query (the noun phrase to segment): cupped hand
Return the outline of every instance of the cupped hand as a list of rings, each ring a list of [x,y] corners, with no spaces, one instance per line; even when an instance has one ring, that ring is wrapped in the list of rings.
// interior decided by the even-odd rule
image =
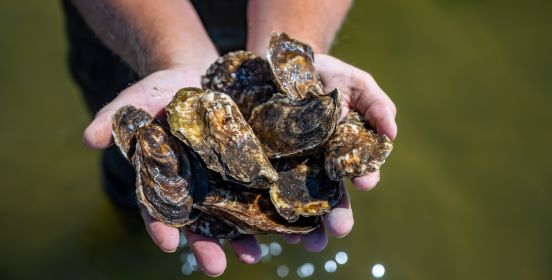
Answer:
[[[113,142],[111,131],[112,131],[111,117],[121,107],[125,105],[132,105],[145,110],[153,116],[162,115],[164,108],[171,100],[176,91],[184,87],[201,87],[200,78],[204,71],[191,71],[177,66],[172,68],[155,72],[151,74],[124,90],[113,100],[99,111],[92,122],[85,130],[83,136],[83,142],[91,148],[102,149],[110,146]],[[223,250],[218,240],[209,238],[184,230],[189,245],[197,260],[199,268],[207,275],[214,276],[222,274],[226,267],[226,258]],[[166,252],[175,252],[179,243],[179,230],[155,220],[145,212],[141,213],[147,231],[153,241],[160,249]],[[229,242],[240,260],[245,263],[256,263],[260,258],[260,249],[257,241],[254,236],[246,236]]]
[[[111,116],[123,105],[133,105],[143,109],[154,116],[160,115],[177,90],[184,87],[200,87],[200,77],[203,72],[186,70],[178,67],[175,67],[153,73],[121,92],[115,99],[100,110],[85,131],[83,137],[84,143],[91,148],[104,149],[113,143],[111,132]],[[397,127],[395,122],[396,108],[390,99],[381,89],[369,74],[330,56],[321,54],[316,56],[316,67],[328,92],[335,88],[343,89],[343,118],[353,109],[362,114],[378,132],[394,139],[397,133]],[[323,250],[327,244],[327,232],[334,237],[343,237],[351,231],[354,222],[348,194],[344,188],[344,196],[338,205],[329,213],[324,216],[322,227],[307,235],[284,235],[284,239],[290,243],[298,243],[302,241],[306,250],[316,252]],[[226,267],[226,257],[218,240],[205,237],[184,229],[184,233],[202,271],[209,276],[216,276],[222,274]],[[165,225],[149,216],[146,212],[141,212],[146,228],[154,243],[165,252],[175,252],[179,242],[179,233],[178,229]],[[230,241],[230,244],[236,255],[243,262],[249,264],[258,262],[261,254],[259,245],[255,237],[249,235]],[[379,171],[368,175],[352,179],[353,184],[360,190],[368,190],[374,187],[379,180]]]
[[[367,119],[372,127],[376,128],[378,134],[383,134],[394,140],[397,134],[397,126],[395,120],[397,111],[395,105],[379,86],[371,75],[364,71],[328,55],[315,54],[316,69],[320,76],[324,85],[324,91],[328,92],[336,88],[342,89],[343,98],[343,107],[341,119],[354,109]],[[298,243],[302,241],[306,250],[316,252],[323,250],[328,242],[326,232],[335,237],[342,237],[348,234],[352,229],[354,221],[349,198],[347,191],[343,188],[344,196],[337,206],[324,216],[323,222],[324,226],[311,233],[301,236],[297,235],[283,236],[289,243]],[[352,183],[357,189],[365,191],[374,188],[379,181],[380,175],[379,170],[364,176],[352,178]]]

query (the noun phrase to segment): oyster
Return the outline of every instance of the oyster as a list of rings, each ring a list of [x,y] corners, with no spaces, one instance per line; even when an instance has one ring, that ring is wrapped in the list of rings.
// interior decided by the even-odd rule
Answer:
[[[282,92],[286,94],[291,100],[297,100],[305,98],[309,92],[319,95],[323,94],[323,87],[318,74],[315,69],[314,62],[314,56],[312,48],[308,45],[296,40],[290,38],[287,34],[273,32],[269,44],[267,51],[267,59],[273,72],[275,82]]]
[[[270,197],[273,204],[280,215],[290,222],[294,222],[301,216],[319,216],[329,211],[337,205],[342,195],[342,182],[331,181],[326,174],[324,168],[324,161],[322,157],[318,156],[310,156],[291,159],[280,159],[274,161],[274,165],[279,175],[279,180],[270,187]]]
[[[166,224],[174,226],[182,226],[191,223],[190,214],[192,210],[193,198],[191,192],[191,180],[190,163],[182,147],[177,140],[158,124],[153,123],[136,130],[136,150],[132,158],[132,162],[135,168],[137,176],[136,183],[136,192],[139,204],[143,208],[154,218]]]
[[[388,137],[384,135],[378,135],[374,130],[366,128],[365,123],[359,114],[353,111],[346,118],[343,123],[339,124],[334,134],[329,140],[325,147],[325,168],[328,175],[331,179],[336,181],[341,180],[344,175],[351,178],[365,175],[370,172],[378,170],[392,150],[393,146]]]
[[[153,117],[143,110],[130,105],[128,105],[120,108],[112,117],[112,134],[116,145],[126,159],[130,161],[131,157],[134,152],[135,138],[135,134],[136,130],[153,122]]]
[[[232,190],[224,188],[219,188],[209,193],[201,203],[194,205],[197,209],[225,220],[229,224],[233,225],[241,234],[278,233],[285,233],[289,234],[293,233],[304,234],[313,230],[319,226],[318,217],[301,218],[296,223],[290,223],[280,216],[272,204],[268,194],[264,191],[242,190]]]
[[[269,184],[277,180],[277,173],[272,167],[257,138],[243,117],[236,105],[227,94],[194,88],[185,88],[176,93],[173,99],[166,108],[167,118],[173,134],[198,154],[208,168],[220,174],[224,180],[236,182],[254,188],[268,188]]]
[[[251,112],[256,106],[265,102],[272,97],[273,93],[277,92],[276,86],[272,79],[272,73],[269,64],[263,59],[248,51],[236,51],[228,53],[221,57],[209,67],[206,74],[202,78],[202,84],[203,88],[228,94],[236,103],[245,119],[249,119]]]
[[[214,216],[206,214],[202,214],[198,219],[188,226],[189,230],[193,232],[210,238],[221,239],[235,239],[241,235],[233,226],[229,225],[224,221]]]
[[[335,129],[342,110],[341,92],[337,89],[326,95],[315,95],[311,93],[307,95],[304,99],[296,100],[292,100],[283,95],[277,94],[269,101],[256,107],[253,111],[249,121],[251,127],[261,142],[264,150],[269,158],[275,158],[292,156],[304,154],[309,151],[325,143],[333,133]]]
[[[113,117],[113,134],[117,146],[134,167],[137,175],[136,193],[140,207],[156,219],[170,226],[179,227],[185,226],[191,231],[212,238],[234,239],[243,234],[279,233],[294,234],[306,234],[320,226],[320,217],[336,206],[343,195],[343,176],[356,177],[378,169],[392,149],[392,142],[385,136],[379,136],[367,126],[358,113],[352,111],[342,123],[338,123],[342,110],[342,96],[338,89],[325,93],[319,76],[315,69],[313,51],[309,46],[282,33],[273,33],[267,49],[267,61],[248,51],[231,52],[219,58],[202,78],[202,88],[185,88],[178,91],[166,108],[167,123],[161,124],[144,111],[130,106],[122,107]]]

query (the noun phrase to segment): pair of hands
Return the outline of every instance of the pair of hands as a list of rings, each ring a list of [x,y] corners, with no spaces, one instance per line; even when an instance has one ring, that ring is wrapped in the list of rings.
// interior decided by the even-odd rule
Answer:
[[[185,87],[201,87],[200,78],[203,73],[192,71],[181,65],[176,65],[164,70],[154,72],[123,91],[111,102],[99,111],[94,119],[84,132],[83,137],[84,143],[91,148],[100,149],[106,148],[113,143],[111,117],[120,107],[130,104],[143,109],[155,116],[162,112],[178,89]],[[397,126],[395,122],[396,108],[391,100],[376,83],[372,76],[365,72],[328,55],[319,54],[315,56],[316,66],[327,92],[339,87],[343,92],[343,118],[353,109],[362,114],[379,133],[387,135],[392,141],[397,135]],[[351,231],[354,221],[348,194],[346,192],[337,207],[323,217],[324,226],[306,235],[284,235],[283,238],[288,242],[294,244],[302,242],[307,251],[317,252],[324,249],[328,241],[327,234],[336,237],[343,237]],[[214,276],[222,274],[226,267],[226,257],[218,240],[209,238],[184,230],[189,245],[197,260],[199,268],[207,275]],[[179,230],[165,225],[149,216],[146,212],[141,212],[146,228],[154,243],[164,252],[175,252],[179,242]],[[260,260],[260,248],[255,236],[245,236],[229,242],[239,260],[250,265]],[[351,179],[353,184],[358,190],[370,190],[377,184],[381,174],[377,171],[367,175]]]

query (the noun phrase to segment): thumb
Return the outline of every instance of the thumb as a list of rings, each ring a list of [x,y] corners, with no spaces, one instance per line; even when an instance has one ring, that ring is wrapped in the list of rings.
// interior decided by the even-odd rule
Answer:
[[[84,131],[83,136],[83,143],[88,147],[95,149],[103,149],[113,144],[112,131],[112,117],[118,109],[126,105],[131,105],[144,110],[153,116],[157,116],[163,109],[165,105],[169,102],[176,91],[175,87],[146,86],[144,81],[140,81],[120,93],[116,98],[101,109],[96,115],[94,119]]]

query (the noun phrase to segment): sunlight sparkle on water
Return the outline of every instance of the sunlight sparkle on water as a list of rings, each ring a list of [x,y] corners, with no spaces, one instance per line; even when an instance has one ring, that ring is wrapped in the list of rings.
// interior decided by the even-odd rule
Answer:
[[[335,259],[338,264],[342,265],[346,263],[347,263],[348,259],[348,254],[342,251],[336,254]]]
[[[310,277],[314,272],[314,265],[311,263],[306,263],[297,268],[297,272],[298,276],[302,278]]]
[[[337,268],[337,264],[336,262],[332,260],[328,260],[324,265],[324,269],[329,273],[331,273],[335,272]]]
[[[289,272],[289,270],[288,266],[285,265],[281,265],[277,268],[276,272],[278,276],[283,278],[284,277],[288,276]]]
[[[271,255],[276,256],[280,255],[282,252],[282,247],[279,243],[275,242],[271,242],[269,246],[269,250]]]
[[[385,267],[381,264],[375,264],[372,268],[372,276],[376,278],[381,278],[385,273]]]

